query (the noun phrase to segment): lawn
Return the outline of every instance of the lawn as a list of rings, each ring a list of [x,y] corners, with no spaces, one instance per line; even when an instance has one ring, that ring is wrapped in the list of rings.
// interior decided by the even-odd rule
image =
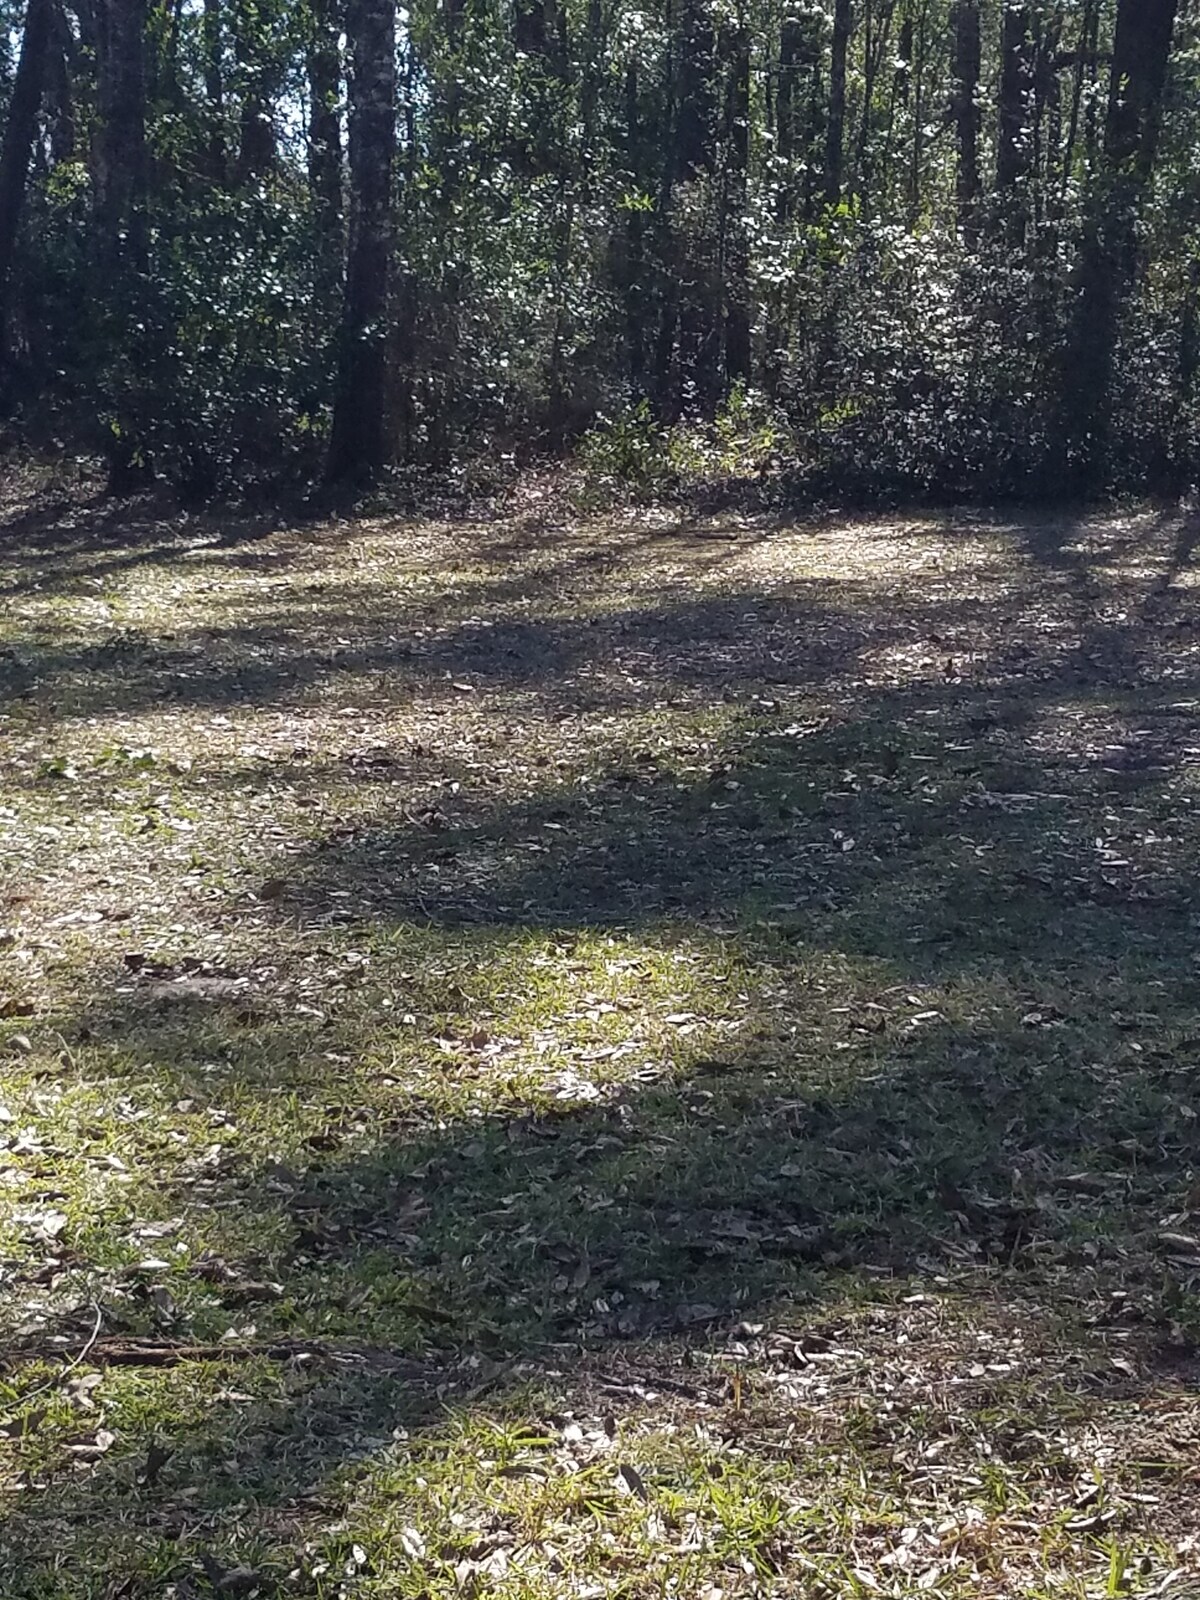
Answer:
[[[663,511],[571,518],[551,484],[530,483],[499,510],[300,523],[126,511],[10,493],[0,553],[0,1588],[5,1600],[655,1598],[1200,1595],[1200,592],[1190,564],[1200,522],[1184,513],[690,519]]]

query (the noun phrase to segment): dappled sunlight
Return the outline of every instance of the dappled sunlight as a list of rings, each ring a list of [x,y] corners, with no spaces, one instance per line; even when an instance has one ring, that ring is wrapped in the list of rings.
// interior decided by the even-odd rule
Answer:
[[[9,614],[0,834],[5,860],[0,1028],[7,1407],[37,1427],[6,1436],[13,1518],[49,1562],[43,1515],[86,1528],[93,1545],[69,1547],[76,1570],[170,1570],[176,1540],[156,1485],[190,1486],[187,1506],[273,1572],[363,1571],[390,1562],[417,1591],[433,1574],[569,1594],[571,1553],[604,1532],[613,1574],[686,1570],[700,1583],[844,1570],[856,1541],[870,1540],[877,1571],[909,1572],[908,1544],[878,1529],[875,1507],[904,1490],[917,1521],[1033,1565],[1020,1507],[1060,1529],[1064,1487],[1097,1463],[1137,1495],[1138,1409],[1165,1406],[1195,1373],[1190,1288],[1196,1124],[1188,1061],[1200,992],[1190,957],[1197,894],[1189,688],[1196,671],[1186,609],[1103,563],[1128,532],[1101,524],[1048,548],[1044,530],[934,518],[804,528],[632,520],[607,543],[589,526],[546,540],[496,524],[313,529],[127,567],[114,593],[74,590],[86,553]],[[1155,1516],[1179,1517],[1190,1432],[1157,1478]],[[1037,1559],[1073,1581],[1091,1557],[1060,1530]],[[1160,575],[1178,531],[1164,524],[1149,571]],[[55,1376],[76,1357],[94,1392]]]

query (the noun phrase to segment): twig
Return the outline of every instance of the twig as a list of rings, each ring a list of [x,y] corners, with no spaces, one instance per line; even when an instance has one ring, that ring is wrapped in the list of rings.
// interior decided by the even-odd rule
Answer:
[[[24,1405],[34,1398],[59,1386],[68,1374],[80,1366],[97,1345],[102,1324],[102,1311],[97,1301],[92,1302],[95,1313],[95,1322],[90,1335],[85,1344],[77,1354],[59,1373],[20,1397],[19,1404]]]

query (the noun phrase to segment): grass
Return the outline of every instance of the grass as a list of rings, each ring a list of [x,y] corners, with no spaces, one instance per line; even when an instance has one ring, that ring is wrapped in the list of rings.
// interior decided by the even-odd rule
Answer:
[[[1196,797],[1199,652],[1190,520],[1180,515],[800,523],[556,522],[554,495],[536,484],[490,516],[282,526],[11,503],[0,588],[0,1593],[18,1600],[140,1600],[253,1594],[310,1597],[1104,1596],[1199,1592],[1195,1512],[1200,1249]]]

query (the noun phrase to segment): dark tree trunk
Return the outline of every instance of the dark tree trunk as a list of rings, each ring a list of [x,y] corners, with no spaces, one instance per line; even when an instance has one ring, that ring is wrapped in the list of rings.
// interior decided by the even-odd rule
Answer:
[[[1032,105],[1036,66],[1036,53],[1030,8],[1023,4],[1006,3],[1003,13],[997,147],[996,184],[1004,209],[1001,219],[1015,236],[1022,232],[1025,195],[1022,191],[1027,184],[1032,168]]]
[[[146,45],[147,0],[101,0],[96,10],[97,118],[93,144],[94,182],[94,289],[97,299],[97,323],[104,330],[113,384],[108,400],[112,415],[104,436],[110,494],[125,495],[143,486],[153,474],[145,438],[147,414],[142,365],[147,258]]]
[[[714,23],[706,0],[681,0],[680,13],[675,128],[677,175],[683,182],[713,168],[715,152],[716,101],[714,91],[715,70]]]
[[[846,81],[847,59],[852,19],[851,0],[836,0],[834,12],[830,67],[830,82],[824,170],[826,202],[835,206],[841,197],[843,176],[846,103]]]
[[[148,0],[103,0],[98,10],[98,124],[94,146],[97,243],[102,262],[143,271],[145,263],[146,230],[144,205],[146,190],[145,90],[145,38]]]
[[[624,314],[628,372],[633,393],[640,399],[646,382],[646,353],[645,213],[641,205],[643,161],[642,121],[639,96],[639,84],[636,59],[630,59],[626,68],[625,89],[625,164],[634,182],[635,199],[627,211],[620,260],[620,283]]]
[[[1092,490],[1102,481],[1108,440],[1108,414],[1120,317],[1137,269],[1137,225],[1144,196],[1152,178],[1178,0],[1120,0],[1116,22],[1102,164],[1093,188],[1081,254],[1076,318],[1064,380],[1067,445],[1078,487]]]
[[[251,183],[263,180],[274,167],[277,153],[274,120],[274,67],[270,58],[272,46],[266,35],[270,20],[268,11],[249,0],[244,0],[235,17],[234,53],[241,96],[236,174],[238,183]]]
[[[957,0],[954,19],[954,83],[952,107],[957,141],[956,192],[959,222],[969,240],[973,237],[976,227],[976,217],[981,187],[979,156],[980,110],[978,97],[981,68],[980,0]]]
[[[349,126],[350,226],[337,390],[326,471],[329,481],[364,480],[378,473],[389,460],[388,425],[388,295],[392,250],[392,181],[396,144],[395,0],[348,0],[346,23],[349,57]]]
[[[206,105],[205,109],[208,129],[207,146],[209,174],[213,181],[223,185],[227,176],[221,0],[203,0],[201,27],[201,41]]]
[[[29,0],[18,62],[0,156],[0,371],[7,362],[9,307],[9,289],[21,215],[46,76],[52,30],[51,0]]]
[[[800,111],[801,71],[807,62],[815,79],[819,46],[808,25],[794,18],[785,19],[780,29],[778,86],[775,103],[775,149],[778,165],[775,199],[775,215],[782,241],[789,239],[796,203],[795,163],[800,144]],[[766,347],[763,359],[763,384],[769,395],[777,394],[788,352],[790,330],[785,289],[782,284],[771,287],[767,305]],[[806,212],[811,206],[811,139],[814,131],[810,126],[804,151]]]
[[[307,62],[309,97],[308,136],[308,177],[318,241],[320,286],[326,299],[335,291],[341,277],[343,196],[342,191],[342,146],[339,107],[341,87],[340,24],[335,5],[326,0],[317,0],[313,7]]]
[[[75,158],[77,134],[73,85],[76,56],[76,42],[66,18],[56,0],[52,0],[52,24],[47,71],[48,75],[43,94],[47,117],[51,165],[57,165]]]
[[[727,32],[724,52],[728,73],[726,103],[726,174],[722,226],[724,246],[721,277],[724,293],[724,355],[726,385],[749,382],[751,374],[751,318],[749,272],[749,242],[747,228],[750,104],[750,38],[745,26],[738,26]]]

